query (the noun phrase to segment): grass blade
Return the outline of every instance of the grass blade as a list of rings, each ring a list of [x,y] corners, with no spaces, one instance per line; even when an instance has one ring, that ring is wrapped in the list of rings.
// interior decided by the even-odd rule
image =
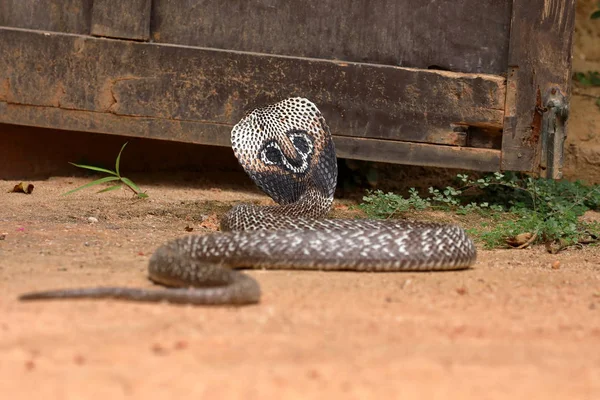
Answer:
[[[96,193],[102,193],[111,191],[116,190],[122,187],[122,185],[120,182],[119,184],[112,186],[109,187],[101,190]]]
[[[138,198],[147,198],[150,196],[148,195],[147,194],[143,192],[138,192],[140,193],[137,193]]]
[[[77,164],[69,162],[72,165],[76,166],[76,167],[90,170],[107,173],[111,175],[117,176],[117,174],[113,171],[103,168],[92,166],[80,164]]]
[[[120,161],[121,155],[128,142],[126,142],[121,148],[116,159],[115,167],[116,175],[119,176],[120,176]]]
[[[128,178],[124,177],[121,177],[121,180],[127,185],[131,188],[137,193],[141,193],[142,192],[140,188],[132,181]]]
[[[99,179],[79,187],[63,194],[64,195],[62,196],[71,194],[75,192],[89,187],[108,182],[113,181],[119,180],[119,178],[115,176],[109,176],[111,177],[107,177]]]

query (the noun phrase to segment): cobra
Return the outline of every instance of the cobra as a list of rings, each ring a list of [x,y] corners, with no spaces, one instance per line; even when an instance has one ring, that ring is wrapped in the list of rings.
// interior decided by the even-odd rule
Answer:
[[[331,207],[337,179],[337,164],[334,144],[328,126],[315,104],[305,98],[290,98],[253,111],[232,128],[231,141],[233,150],[241,165],[253,181],[278,204],[271,206],[239,205],[232,208],[221,221],[221,232],[179,238],[159,247],[150,258],[148,272],[149,280],[166,287],[160,289],[117,287],[62,289],[24,294],[19,299],[27,300],[78,298],[113,298],[137,301],[216,305],[240,305],[260,302],[261,291],[258,281],[237,269],[248,268],[380,272],[458,270],[470,267],[476,261],[476,247],[461,227],[434,223],[399,221],[324,219]]]

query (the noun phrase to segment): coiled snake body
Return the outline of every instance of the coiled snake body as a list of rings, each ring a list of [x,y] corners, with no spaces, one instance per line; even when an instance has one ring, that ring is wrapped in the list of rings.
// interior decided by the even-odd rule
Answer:
[[[68,298],[116,298],[140,301],[162,301],[193,304],[248,304],[260,301],[260,287],[253,278],[236,270],[242,268],[378,271],[454,270],[467,268],[475,261],[476,251],[473,243],[461,228],[442,224],[400,221],[322,219],[331,208],[337,177],[335,149],[329,129],[317,107],[305,98],[291,98],[270,106],[255,110],[242,119],[232,130],[232,148],[241,165],[257,185],[277,202],[276,206],[258,206],[243,204],[234,207],[221,221],[222,232],[200,236],[189,236],[174,240],[158,248],[149,261],[149,279],[168,288],[152,289],[109,287],[53,290],[22,295],[21,300]]]

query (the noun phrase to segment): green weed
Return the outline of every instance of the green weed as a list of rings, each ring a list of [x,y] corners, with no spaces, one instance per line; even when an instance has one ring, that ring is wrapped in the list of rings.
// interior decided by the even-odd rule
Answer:
[[[579,72],[575,72],[573,75],[573,79],[583,86],[600,86],[600,72],[596,71],[588,71],[587,73]],[[585,96],[595,98],[595,103],[600,109],[600,97],[587,94],[582,94]],[[600,14],[600,10],[596,12]]]
[[[600,19],[600,2],[599,0],[596,7],[598,8],[591,14],[590,18],[593,19]]]
[[[574,79],[582,85],[585,86],[600,86],[600,72],[596,71],[588,71],[587,73],[581,72],[574,72]]]
[[[68,195],[80,190],[108,182],[119,182],[112,186],[103,189],[97,192],[102,193],[112,191],[120,188],[124,185],[131,190],[139,198],[145,198],[149,197],[146,193],[142,192],[140,188],[131,180],[126,177],[120,175],[120,161],[122,153],[127,144],[126,142],[121,148],[116,159],[115,166],[115,171],[94,166],[80,164],[70,163],[76,167],[109,174],[111,176],[104,177],[74,189],[62,195]]]
[[[359,207],[371,218],[392,218],[411,210],[440,210],[451,211],[461,215],[478,213],[483,219],[479,227],[468,229],[469,233],[483,242],[487,248],[512,246],[516,247],[537,243],[559,243],[563,247],[579,243],[594,241],[600,236],[600,226],[596,223],[584,223],[580,217],[588,210],[600,209],[600,186],[587,186],[580,182],[557,181],[545,179],[538,179],[519,174],[498,172],[478,179],[472,179],[467,175],[457,175],[458,185],[441,189],[429,188],[427,196],[422,197],[414,188],[410,189],[408,198],[392,193],[385,193],[379,190],[368,192]]]

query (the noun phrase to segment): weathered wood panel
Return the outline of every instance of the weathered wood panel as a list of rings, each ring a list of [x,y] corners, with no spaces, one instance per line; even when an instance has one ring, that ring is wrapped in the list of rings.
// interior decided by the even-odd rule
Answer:
[[[62,32],[84,34],[89,34],[90,30],[91,12],[93,0],[0,0],[0,26],[42,30]]]
[[[498,171],[500,167],[501,151],[493,149],[484,149],[416,143],[401,142],[385,140],[342,137],[334,136],[337,156],[344,158],[357,159],[370,161],[398,163],[410,165],[416,165],[438,167],[444,167],[484,171]]]
[[[230,146],[230,125],[207,124],[203,122],[183,121],[155,118],[119,116],[109,113],[70,110],[61,108],[12,104],[0,101],[0,121],[4,123],[52,128],[59,127],[68,130],[96,132],[138,137],[223,146]],[[490,171],[499,170],[501,152],[497,150],[482,149],[371,139],[354,138],[333,135],[338,157],[384,162]]]
[[[140,40],[147,41],[150,36],[150,26],[151,0],[128,0],[124,1],[104,0],[94,0],[92,15],[92,21],[91,34],[97,36],[127,39]]]
[[[448,143],[448,136],[455,137],[457,127],[481,127],[502,128],[504,114],[505,80],[500,76],[419,70],[368,64],[360,64],[154,44],[63,34],[46,33],[0,28],[0,53],[15,55],[9,58],[0,58],[0,101],[15,104],[23,104],[107,113],[124,116],[162,118],[177,121],[199,121],[211,124],[233,124],[251,109],[291,96],[305,96],[315,101],[326,115],[333,132],[339,135],[401,140],[416,142]]]
[[[152,38],[157,42],[295,56],[375,63],[418,68],[435,67],[454,71],[499,74],[506,72],[511,8],[511,0],[463,0],[459,1],[385,0],[305,0],[154,0]]]
[[[186,121],[146,117],[133,117],[100,112],[73,110],[48,106],[35,106],[7,103],[0,100],[0,123],[77,131],[100,133],[155,139],[222,146],[230,146],[230,132],[233,125],[213,124],[202,122]]]
[[[570,93],[572,35],[575,15],[574,0],[538,0],[518,1],[514,0],[510,43],[507,108],[502,145],[503,156],[502,161],[502,168],[508,170],[523,170],[536,171],[540,170],[542,126],[543,114],[548,111],[544,102],[553,88],[566,95]],[[555,137],[556,142],[551,147],[562,154],[562,138]],[[557,164],[552,170],[551,177],[558,178],[562,174]]]

